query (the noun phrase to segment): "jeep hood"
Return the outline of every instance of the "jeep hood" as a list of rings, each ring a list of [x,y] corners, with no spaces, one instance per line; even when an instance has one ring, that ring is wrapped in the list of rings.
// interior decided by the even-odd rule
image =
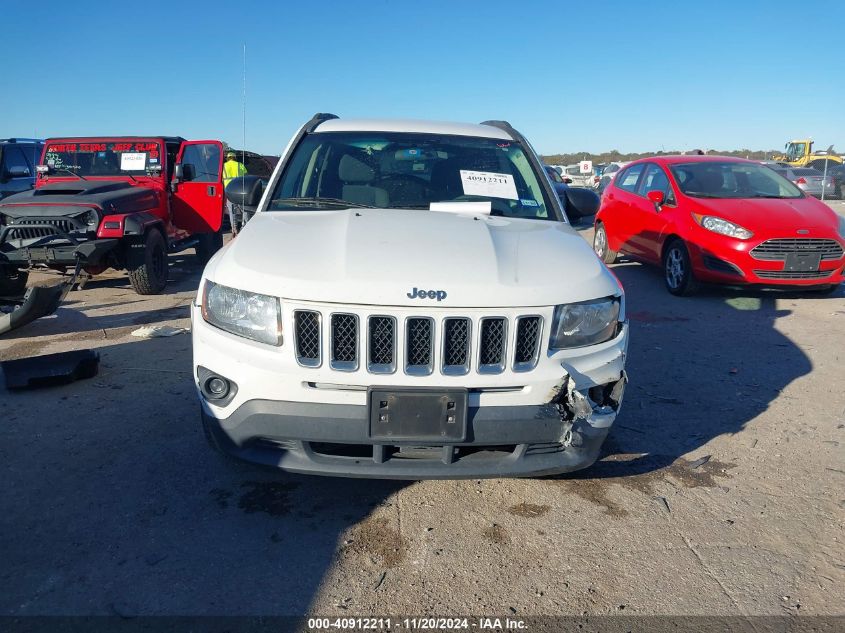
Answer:
[[[396,306],[483,307],[545,306],[618,294],[619,285],[583,239],[565,223],[404,209],[355,209],[338,211],[264,212],[257,214],[240,234],[210,262],[205,275],[216,283],[288,299],[336,303]],[[446,292],[441,301],[408,297],[414,288]]]
[[[158,205],[158,193],[153,189],[120,181],[88,180],[62,181],[43,185],[31,190],[7,197],[0,202],[2,213],[14,218],[23,217],[54,216],[78,214],[85,206],[98,207],[106,213],[130,213],[149,209]]]

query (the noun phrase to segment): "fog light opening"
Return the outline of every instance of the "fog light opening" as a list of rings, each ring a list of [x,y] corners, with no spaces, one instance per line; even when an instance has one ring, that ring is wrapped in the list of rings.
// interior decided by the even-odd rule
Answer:
[[[218,376],[212,376],[205,381],[205,390],[208,397],[215,399],[221,399],[226,397],[230,389],[229,382],[225,379]]]

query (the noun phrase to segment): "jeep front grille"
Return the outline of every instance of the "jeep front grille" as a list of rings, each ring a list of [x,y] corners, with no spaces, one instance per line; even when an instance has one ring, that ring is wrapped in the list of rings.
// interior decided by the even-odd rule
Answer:
[[[505,352],[507,331],[505,318],[493,317],[481,319],[478,370],[482,373],[500,373],[505,368]]]
[[[541,328],[541,317],[537,316],[526,316],[517,318],[516,340],[514,352],[514,371],[529,371],[535,367],[538,359]]]
[[[406,360],[405,365],[406,373],[420,375],[426,375],[431,373],[433,368],[433,350],[434,336],[433,319],[426,317],[415,317],[407,319],[406,326]]]
[[[469,371],[470,359],[470,338],[471,326],[469,318],[448,318],[443,321],[442,346],[442,370],[444,374],[459,375],[465,374]]]
[[[770,261],[785,261],[788,254],[796,253],[805,254],[811,253],[820,254],[822,260],[835,260],[843,257],[843,248],[836,240],[830,239],[806,238],[781,238],[767,240],[750,251],[751,256],[757,260]]]
[[[293,310],[294,350],[296,361],[303,367],[320,368],[324,353],[328,353],[328,368],[340,371],[357,371],[361,365],[360,356],[365,354],[364,369],[371,374],[393,374],[399,369],[409,376],[426,376],[437,372],[445,377],[466,375],[473,371],[483,374],[500,374],[508,368],[515,372],[528,372],[536,367],[543,349],[543,317],[533,314],[514,316],[449,316],[445,317],[413,316],[407,318],[383,314],[362,316],[349,312],[320,311],[302,308]]]
[[[295,343],[296,358],[299,364],[308,367],[315,367],[321,364],[321,324],[320,313],[315,311],[298,311],[294,311]]]
[[[389,316],[370,316],[368,322],[368,370],[373,373],[394,373],[396,366],[396,319]]]
[[[333,313],[331,317],[331,353],[330,364],[333,369],[344,371],[355,371],[358,367],[358,317],[352,314],[340,313]]]
[[[70,219],[21,218],[10,224],[9,239],[34,239],[58,235],[66,234],[79,229],[76,222]],[[25,226],[18,228],[14,224],[21,224]]]

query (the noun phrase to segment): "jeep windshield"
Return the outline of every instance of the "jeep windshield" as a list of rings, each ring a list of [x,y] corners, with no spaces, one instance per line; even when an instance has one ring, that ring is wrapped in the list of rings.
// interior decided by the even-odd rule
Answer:
[[[430,209],[432,203],[455,202],[490,202],[491,215],[532,219],[557,220],[555,213],[533,167],[521,145],[514,141],[473,137],[413,133],[336,132],[307,135],[295,150],[274,190],[268,206],[268,211],[282,211],[371,207],[378,208]]]
[[[150,140],[112,141],[48,141],[43,161],[48,167],[51,174],[64,175],[70,173],[84,177],[103,177],[154,176],[159,174],[158,168],[163,164],[160,143]]]
[[[681,190],[685,195],[702,198],[800,198],[804,195],[795,185],[775,171],[763,165],[743,162],[730,162],[703,161],[670,165],[671,170]]]

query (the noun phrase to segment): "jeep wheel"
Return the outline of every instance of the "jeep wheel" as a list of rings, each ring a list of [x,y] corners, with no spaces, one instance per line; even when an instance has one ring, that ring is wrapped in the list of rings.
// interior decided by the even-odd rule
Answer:
[[[161,232],[154,227],[147,232],[146,237],[130,244],[127,260],[127,265],[130,282],[134,290],[141,295],[159,294],[166,287],[168,275],[167,245]]]
[[[20,270],[13,266],[6,265],[0,267],[0,296],[13,297],[18,297],[24,294],[28,278],[28,272],[24,270]]]
[[[198,236],[199,241],[195,248],[196,254],[199,262],[204,266],[223,245],[223,235],[219,232],[214,233],[205,233]]]

